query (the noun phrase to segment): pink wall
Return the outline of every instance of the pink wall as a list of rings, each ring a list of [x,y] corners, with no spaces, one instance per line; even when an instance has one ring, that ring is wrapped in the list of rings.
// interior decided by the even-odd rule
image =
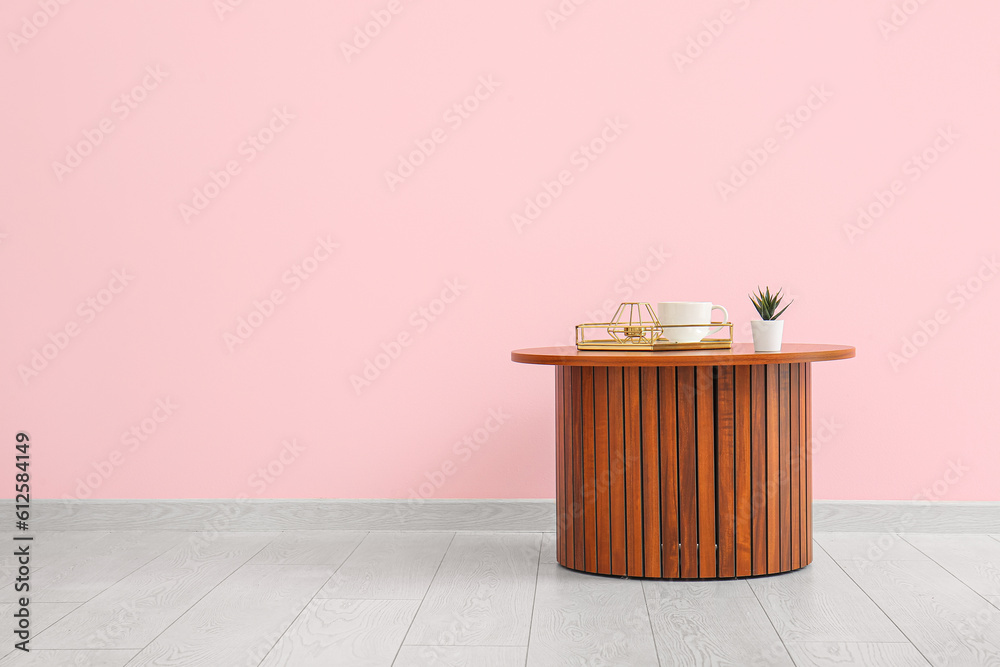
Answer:
[[[511,364],[510,349],[569,342],[573,324],[602,315],[621,300],[713,300],[729,307],[741,340],[749,340],[750,288],[783,285],[796,301],[786,314],[786,341],[855,344],[856,360],[815,365],[816,498],[998,500],[997,351],[998,309],[996,187],[1000,108],[997,2],[620,2],[279,2],[224,0],[114,3],[7,0],[0,11],[4,34],[0,226],[1,400],[4,438],[29,429],[35,497],[148,498],[225,497],[408,497],[423,484],[431,497],[553,497],[552,370]],[[368,28],[355,53],[343,47]]]

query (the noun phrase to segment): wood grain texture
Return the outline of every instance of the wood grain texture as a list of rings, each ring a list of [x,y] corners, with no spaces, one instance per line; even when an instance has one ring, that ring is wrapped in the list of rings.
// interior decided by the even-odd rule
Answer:
[[[580,351],[573,347],[547,347],[516,350],[511,353],[511,360],[518,363],[575,366],[602,366],[625,367],[650,366],[700,366],[793,363],[847,359],[855,356],[855,348],[848,346],[813,344],[801,344],[785,343],[779,353],[754,353],[753,343],[734,343],[730,349],[671,351]]]
[[[985,597],[992,596],[1000,596],[1000,542],[986,535],[958,535],[916,534],[906,533],[902,538],[976,592]]]
[[[564,554],[562,562],[569,567],[575,566],[576,559],[575,540],[575,480],[573,464],[574,459],[573,448],[573,419],[574,415],[572,391],[572,369],[567,367],[563,369],[564,378],[563,391],[563,404],[564,408],[563,421],[564,458],[563,462],[564,476],[564,493],[562,506],[558,511],[560,527],[564,535]]]
[[[717,366],[716,395],[717,406],[715,434],[717,443],[717,510],[718,577],[736,577],[736,493],[735,423],[734,370],[731,366]]]
[[[790,364],[779,364],[779,466],[778,479],[780,503],[779,508],[780,532],[780,570],[785,571],[791,568],[791,519],[790,461],[791,457],[790,422]]]
[[[798,667],[920,667],[931,665],[911,643],[868,643],[822,642],[811,643],[799,642],[786,642],[786,647]]]
[[[659,403],[660,439],[661,519],[662,551],[661,571],[663,577],[674,578],[680,577],[680,565],[678,519],[678,476],[676,368],[659,368]]]
[[[1000,665],[1000,611],[936,563],[929,561],[885,561],[871,562],[848,560],[839,564],[933,665]]]
[[[753,591],[745,580],[737,579],[722,579],[709,581],[668,581],[642,580],[646,600],[663,599],[677,600],[706,598],[709,597],[728,598],[739,597],[756,599]]]
[[[611,497],[609,437],[608,382],[608,368],[602,367],[594,369],[595,438],[596,509],[597,540],[600,547],[598,553],[597,572],[610,574],[612,570],[611,565]]]
[[[898,642],[907,640],[892,622],[844,572],[828,555],[818,551],[817,557],[809,567],[778,576],[749,579],[749,583],[781,638],[786,641],[808,641]]]
[[[864,532],[935,533],[952,534],[965,533],[986,534],[1000,532],[1000,502],[912,501],[837,501],[825,500],[815,502],[814,513],[815,530],[826,532]]]
[[[32,639],[29,645],[32,653],[41,647],[38,641],[38,635],[62,619],[78,607],[80,603],[39,603],[31,602],[29,596],[29,616]],[[19,619],[13,616],[20,611],[20,605],[15,603],[0,604],[0,618],[4,619],[0,625],[0,631],[4,631],[4,636],[14,641],[0,645],[0,657],[13,648],[12,644],[20,638],[14,640],[15,630],[19,630],[18,623]],[[23,653],[19,649],[16,653]]]
[[[625,471],[624,418],[624,370],[619,368],[608,368],[609,401],[610,471],[611,483],[610,487],[611,515],[611,551],[612,573],[618,575],[625,575],[627,571],[627,546]]]
[[[767,513],[767,571],[773,573],[781,570],[781,535],[780,512],[781,503],[780,466],[780,403],[779,364],[769,364],[766,368],[766,413],[767,445],[766,449],[767,471],[766,499]]]
[[[348,600],[328,599],[311,601],[260,663],[260,667],[284,667],[291,664],[297,667],[327,667],[331,665],[348,665],[360,667],[391,667],[404,637],[419,605],[418,600]]]
[[[455,534],[450,533],[410,532],[406,533],[369,533],[317,594],[316,598],[355,599],[422,599],[426,592]]]
[[[564,378],[567,369],[563,367],[555,367],[555,425],[556,459],[555,465],[556,473],[556,497],[559,506],[564,506],[566,485],[565,474],[565,456],[564,433],[565,429]],[[558,561],[566,563],[566,532],[565,517],[562,513],[557,518],[557,546],[556,544]]]
[[[597,529],[595,451],[595,415],[593,379],[593,367],[582,367],[581,372],[582,451],[583,457],[582,473],[583,477],[583,517],[585,557],[585,567],[589,570],[597,570]]]
[[[0,660],[0,667],[52,667],[61,665],[95,667],[122,667],[127,664],[136,651],[132,650],[75,650],[71,651],[49,650],[37,650],[33,649],[27,653],[20,651],[10,653]]]
[[[823,549],[836,561],[849,560],[927,560],[928,556],[908,543],[901,535],[892,533],[866,532],[820,532],[815,534],[815,539]]]
[[[526,646],[528,638],[533,596],[538,566],[540,539],[537,534],[460,534],[455,537],[436,574],[404,642],[409,645],[471,645]]]
[[[556,546],[556,537],[554,533],[541,533],[541,540],[539,563],[550,564],[558,564]]]
[[[812,536],[808,523],[809,502],[807,498],[808,484],[811,480],[807,479],[807,466],[812,457],[812,453],[809,443],[809,434],[807,428],[808,416],[806,412],[806,364],[799,364],[799,382],[797,394],[793,395],[793,401],[797,398],[799,419],[799,509],[800,525],[799,529],[800,541],[800,565],[804,567],[810,562],[808,557]]]
[[[806,449],[807,453],[806,460],[805,488],[806,518],[805,523],[808,537],[814,534],[813,521],[812,467],[813,442],[812,437],[813,430],[812,417],[812,402],[811,398],[812,372],[811,363],[805,363],[805,398],[806,432],[807,440]],[[806,563],[812,562],[814,557],[814,540],[806,538]]]
[[[585,665],[628,665],[632,667],[656,667],[658,663],[640,581],[590,576],[548,565],[539,568],[533,618],[527,660],[528,667],[553,667]]]
[[[679,473],[678,478],[680,550],[680,563],[681,577],[686,578],[698,577],[699,572],[698,557],[698,488],[696,448],[695,368],[677,368],[677,408]]]
[[[790,496],[790,567],[797,568],[802,567],[802,535],[805,531],[801,530],[800,517],[800,463],[802,452],[800,445],[799,404],[799,364],[790,364],[790,426],[789,430],[790,444],[790,474],[789,478]]]
[[[179,618],[194,604],[247,562],[278,535],[273,533],[192,533],[178,545],[103,590],[93,598],[77,607],[34,640],[33,647],[41,649],[142,649]]]
[[[696,377],[697,464],[698,508],[698,537],[699,577],[717,577],[716,530],[714,412],[714,384],[712,367],[698,366],[695,371]]]
[[[749,576],[753,574],[752,450],[751,446],[752,426],[751,397],[751,366],[736,366],[734,370],[734,437],[735,459],[736,565],[736,576]]]
[[[663,665],[746,665],[793,666],[792,662],[758,602],[754,598],[738,597],[728,598],[707,597],[694,599],[656,599],[647,601],[658,652]]]
[[[625,463],[627,555],[628,565],[627,570],[628,576],[643,576],[643,552],[642,533],[643,529],[642,458],[641,424],[640,411],[641,400],[639,367],[628,367],[624,369],[625,425]]]
[[[583,451],[582,406],[582,368],[574,366],[571,370],[571,398],[572,402],[570,423],[572,454],[572,474],[573,504],[572,508],[573,528],[573,546],[575,567],[586,568],[585,541],[585,523],[586,513],[584,495],[585,486],[583,478],[584,470],[583,463],[584,455]]]
[[[142,650],[128,663],[129,667],[205,667],[257,665],[310,601],[314,594],[334,570],[330,566],[244,565],[200,600]]]
[[[340,566],[369,533],[362,531],[305,531],[297,530],[283,532],[277,535],[248,562],[252,564],[333,565]]]
[[[68,534],[79,533],[82,526],[94,531],[170,531],[193,532],[210,530],[220,532],[308,530],[382,530],[477,531],[542,532],[554,530],[555,508],[549,500],[466,500],[436,499],[423,502],[408,500],[346,500],[310,499],[306,500],[283,500],[73,501],[32,500],[32,509],[39,514],[37,540],[50,533]]]
[[[754,575],[766,574],[768,570],[768,562],[767,541],[768,537],[767,522],[767,434],[766,421],[767,417],[766,388],[767,370],[765,366],[752,366],[751,371],[752,397],[751,402],[751,433],[752,451],[751,455],[752,475],[752,555]]]
[[[137,531],[131,532],[111,533],[89,544],[87,548],[65,553],[54,559],[47,565],[32,573],[32,600],[36,602],[85,602],[121,579],[171,548],[185,537],[184,533],[170,532]]]
[[[392,667],[524,667],[526,659],[527,647],[473,647],[403,646],[400,651]]]
[[[640,368],[640,387],[641,397],[643,524],[642,540],[644,555],[644,566],[643,575],[647,577],[662,577],[660,494],[660,467],[658,369],[650,367]]]

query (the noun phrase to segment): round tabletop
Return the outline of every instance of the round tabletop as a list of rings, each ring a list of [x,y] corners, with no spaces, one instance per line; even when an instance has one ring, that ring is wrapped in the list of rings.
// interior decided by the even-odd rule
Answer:
[[[730,349],[683,350],[671,351],[608,351],[578,350],[573,346],[531,348],[516,350],[511,353],[512,361],[520,363],[567,366],[687,366],[710,365],[741,365],[814,362],[854,358],[856,349],[851,346],[816,344],[783,344],[780,352],[755,353],[753,343],[734,343]]]

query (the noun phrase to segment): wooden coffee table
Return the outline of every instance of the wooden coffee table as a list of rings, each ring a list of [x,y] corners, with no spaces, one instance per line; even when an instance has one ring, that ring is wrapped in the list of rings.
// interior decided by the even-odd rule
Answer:
[[[811,363],[855,357],[853,346],[785,344],[779,353],[754,353],[752,344],[734,344],[731,350],[640,352],[579,351],[573,347],[521,349],[511,353],[514,362],[556,366],[557,561],[563,566],[584,572],[650,578],[709,579],[773,574],[802,568],[812,561],[811,404]]]

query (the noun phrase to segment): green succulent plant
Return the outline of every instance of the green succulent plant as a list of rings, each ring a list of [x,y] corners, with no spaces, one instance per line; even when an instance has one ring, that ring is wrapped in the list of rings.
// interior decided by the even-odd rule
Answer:
[[[762,320],[777,320],[781,315],[794,300],[790,301],[786,306],[776,313],[775,312],[782,300],[781,292],[781,288],[773,295],[771,294],[768,287],[765,287],[765,291],[761,291],[758,285],[757,295],[748,295]]]

